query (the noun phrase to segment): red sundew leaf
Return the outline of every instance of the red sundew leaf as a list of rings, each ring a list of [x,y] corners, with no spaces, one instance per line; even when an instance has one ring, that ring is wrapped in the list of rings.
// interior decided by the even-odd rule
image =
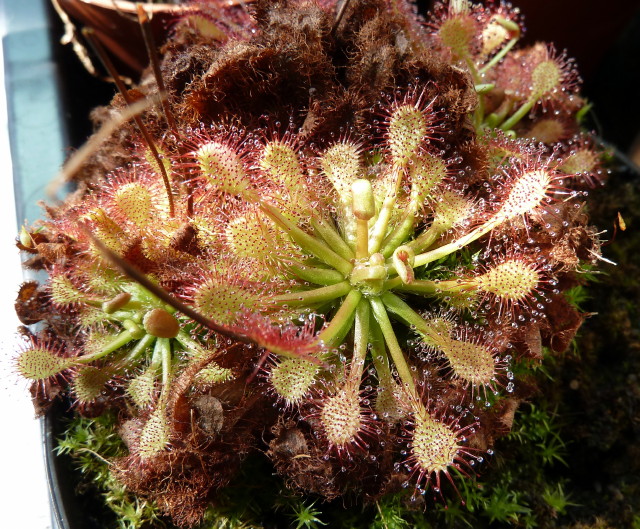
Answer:
[[[245,311],[240,314],[236,324],[229,327],[234,331],[245,336],[254,343],[277,355],[295,358],[301,358],[318,365],[323,365],[318,357],[325,351],[325,347],[315,334],[315,322],[311,319],[302,326],[291,324],[284,324],[276,325],[268,318],[259,313]]]

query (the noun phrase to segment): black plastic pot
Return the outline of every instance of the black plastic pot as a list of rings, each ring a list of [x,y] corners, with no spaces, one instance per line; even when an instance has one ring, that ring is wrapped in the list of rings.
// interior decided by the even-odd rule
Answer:
[[[51,502],[53,529],[102,529],[117,526],[114,514],[102,503],[101,498],[96,492],[90,489],[85,493],[79,493],[78,486],[82,479],[82,475],[74,466],[72,459],[68,456],[57,454],[56,449],[58,439],[63,435],[66,423],[72,415],[67,408],[67,401],[61,401],[56,403],[42,419],[42,435],[47,477]]]

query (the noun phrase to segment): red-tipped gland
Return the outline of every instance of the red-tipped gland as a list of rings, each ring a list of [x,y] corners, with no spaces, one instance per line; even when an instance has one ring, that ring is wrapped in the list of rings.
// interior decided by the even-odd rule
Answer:
[[[203,347],[196,341],[188,341],[184,345],[189,355],[189,365],[197,364],[201,366],[203,361],[206,361],[206,365],[199,370],[193,382],[199,390],[204,390],[214,385],[223,383],[235,379],[232,369],[222,367],[212,359],[223,355],[222,351],[215,348],[211,349]],[[182,338],[181,342],[185,342],[184,338]]]
[[[269,379],[277,395],[284,400],[286,406],[298,405],[308,394],[315,381],[319,372],[318,366],[302,358],[284,358],[272,367]]]
[[[558,168],[564,173],[578,177],[582,177],[590,187],[594,187],[598,184],[602,184],[606,174],[602,167],[602,153],[585,137],[579,137],[568,142],[570,147],[569,151]]]
[[[422,473],[426,475],[435,474],[446,471],[455,461],[459,449],[457,433],[441,422],[436,421],[428,414],[418,414],[415,418],[411,452]]]
[[[304,174],[296,151],[288,144],[279,140],[275,140],[269,142],[265,145],[260,158],[259,163],[260,168],[269,176],[270,180],[291,194],[299,193],[302,189],[304,184]]]
[[[524,61],[530,61],[531,75],[530,81],[531,99],[544,101],[553,100],[560,102],[565,100],[565,94],[573,94],[577,90],[580,80],[575,68],[574,60],[567,58],[565,54],[558,54],[553,47],[538,44],[531,48]]]
[[[378,387],[375,404],[375,410],[382,420],[388,423],[395,423],[407,414],[401,402],[401,388],[392,378],[385,384],[380,383]]]
[[[475,387],[491,387],[495,381],[496,373],[496,364],[493,350],[489,347],[480,343],[452,339],[443,337],[438,346],[447,359],[453,371],[455,376],[463,380],[466,384],[470,384]]]
[[[462,379],[466,385],[489,387],[493,387],[496,375],[495,347],[477,338],[465,328],[464,332],[459,331],[454,334],[453,323],[446,318],[427,318],[425,327],[422,332],[424,341],[423,345],[426,352],[435,352],[445,356],[453,372],[455,377]]]
[[[440,195],[434,205],[434,216],[433,225],[440,231],[446,231],[452,228],[460,225],[466,222],[472,217],[474,206],[470,200],[456,193],[444,190]]]
[[[230,250],[237,256],[241,258],[250,258],[265,259],[272,252],[277,228],[271,220],[259,210],[252,210],[243,215],[234,218],[226,225],[225,232],[226,240]]]
[[[246,174],[244,167],[240,158],[234,150],[225,144],[215,141],[211,141],[200,146],[194,154],[199,168],[203,175],[216,191],[222,192],[233,195],[242,195],[249,187],[249,179]]]
[[[447,176],[447,164],[440,158],[424,152],[423,154],[416,156],[409,168],[409,177],[411,184],[411,199],[416,201],[421,205],[428,197],[434,197],[436,188],[444,181]]]
[[[362,428],[362,410],[359,396],[357,390],[348,388],[340,390],[334,395],[325,399],[320,414],[320,421],[325,435],[330,445],[340,450],[355,442]]]
[[[577,111],[582,102],[579,98],[575,97],[580,80],[576,72],[574,62],[563,54],[557,54],[554,49],[543,44],[537,44],[531,47],[506,57],[497,70],[497,86],[503,90],[508,99],[523,103],[519,110],[499,126],[505,131],[511,128],[537,106],[547,107],[551,105],[556,109],[572,114]],[[575,122],[574,117],[569,119],[575,128]]]
[[[114,190],[112,200],[120,215],[140,229],[146,228],[153,220],[152,208],[153,208],[151,191],[138,182],[131,182],[119,186]]]
[[[414,409],[413,427],[411,443],[411,454],[406,462],[413,470],[413,474],[416,478],[417,485],[420,489],[424,481],[433,483],[435,492],[439,493],[441,485],[441,474],[452,480],[449,471],[451,467],[459,469],[461,463],[466,462],[464,458],[467,452],[463,445],[465,427],[459,430],[457,420],[451,422],[436,418],[427,411],[422,403],[416,402],[411,405]]]
[[[478,23],[471,13],[468,12],[468,6],[460,9],[453,9],[450,6],[449,16],[442,21],[437,31],[437,35],[445,47],[449,48],[453,56],[457,60],[464,59],[470,57],[473,51],[474,44],[479,32]]]
[[[532,89],[532,97],[538,99],[557,90],[560,86],[562,78],[562,72],[556,63],[552,60],[546,60],[539,63],[533,70],[531,75]]]
[[[110,380],[113,375],[112,371],[106,368],[100,368],[92,366],[82,366],[73,377],[72,385],[72,389],[77,405],[81,405],[90,404],[96,401],[104,392],[106,383]]]
[[[231,280],[227,280],[223,277],[211,276],[202,283],[194,287],[193,299],[196,310],[205,316],[221,324],[231,324],[237,321],[240,313],[244,308],[250,309],[254,307],[258,301],[254,294]]]
[[[320,166],[324,174],[336,190],[340,203],[347,207],[351,202],[351,186],[354,180],[360,177],[363,171],[360,162],[360,148],[356,145],[347,141],[342,141],[333,145],[324,152],[320,158]]]
[[[266,215],[259,208],[249,209],[242,214],[231,219],[224,229],[224,237],[229,251],[238,258],[244,259],[247,264],[247,272],[252,279],[261,280],[270,277],[275,273],[282,272],[283,261],[302,258],[300,248]],[[250,262],[255,262],[254,266],[250,266]]]
[[[235,379],[232,370],[227,368],[223,368],[214,362],[210,362],[206,367],[199,371],[195,378],[195,384],[201,389],[205,389],[209,387]]]
[[[509,259],[493,267],[486,273],[474,278],[473,283],[477,286],[479,290],[493,295],[511,304],[517,304],[521,303],[532,296],[538,287],[541,280],[541,276],[536,266],[530,264],[522,260],[514,259]]]
[[[150,367],[142,373],[131,379],[126,389],[127,393],[137,407],[142,409],[152,405],[156,399],[156,367]]]
[[[153,457],[167,448],[169,443],[170,429],[163,407],[159,407],[153,411],[149,418],[141,430],[136,452],[142,459],[147,459]]]
[[[499,14],[494,14],[488,21],[482,31],[480,36],[482,43],[481,53],[485,56],[490,55],[497,50],[511,38],[519,36],[521,32],[520,27],[516,21],[508,19]]]
[[[96,325],[96,323],[100,324],[104,324],[104,315],[100,313],[101,312],[96,309],[98,321],[92,323],[93,327],[90,331],[83,345],[83,356],[96,355],[105,349],[113,340],[113,334],[109,333],[104,327],[104,325]]]
[[[426,137],[428,130],[428,122],[424,111],[414,105],[408,104],[403,104],[394,109],[391,113],[388,126],[388,144],[390,151],[393,165],[403,167],[407,165],[410,159],[418,153]]]
[[[144,157],[147,162],[150,166],[156,176],[161,178],[164,175],[160,167],[156,158],[148,147],[144,149]],[[172,169],[171,165],[171,161],[163,150],[156,145],[156,148],[161,160],[167,175],[170,175]]]
[[[87,221],[94,236],[110,249],[116,253],[121,254],[126,244],[128,237],[120,226],[113,220],[112,220],[102,208],[97,207],[90,210],[79,219],[82,221]],[[97,254],[101,253],[95,250]]]
[[[64,307],[87,301],[90,296],[83,292],[74,285],[70,278],[63,274],[52,274],[49,280],[49,288],[52,302],[57,306]]]
[[[515,181],[509,190],[508,193],[499,210],[494,216],[495,220],[499,223],[517,218],[531,213],[543,204],[547,196],[555,177],[547,168],[542,167],[523,172]]]
[[[546,118],[537,120],[529,130],[522,137],[533,139],[539,142],[550,144],[555,143],[569,136],[570,134],[569,125],[559,118]]]
[[[585,173],[590,173],[594,171],[600,162],[600,154],[594,151],[594,150],[584,147],[573,151],[567,156],[559,167],[564,172],[568,174]]]
[[[257,345],[281,357],[298,358],[304,359],[318,366],[322,364],[319,358],[325,351],[325,347],[315,334],[315,316],[309,317],[301,327],[291,322],[281,323],[274,322],[258,312],[251,312],[247,310],[243,310],[235,325],[230,326],[230,330],[243,335]]]
[[[34,381],[42,381],[54,378],[61,373],[73,365],[72,359],[59,356],[57,349],[48,344],[41,344],[34,340],[28,347],[25,347],[17,358],[15,364],[18,373],[25,378]]]

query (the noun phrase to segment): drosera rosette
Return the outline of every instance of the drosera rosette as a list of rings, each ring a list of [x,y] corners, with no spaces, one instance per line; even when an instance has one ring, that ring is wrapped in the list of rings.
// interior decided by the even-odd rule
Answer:
[[[358,387],[364,367],[363,359],[371,343],[367,333],[358,329],[372,325],[379,326],[398,377],[409,394],[416,394],[414,378],[398,340],[388,312],[420,331],[442,350],[449,351],[454,363],[461,363],[459,371],[465,372],[464,354],[456,354],[462,348],[484,350],[480,344],[453,338],[435,338],[427,322],[408,305],[393,293],[394,286],[414,295],[442,295],[445,290],[467,289],[494,295],[507,303],[518,304],[537,290],[540,278],[535,267],[514,259],[500,263],[486,273],[467,280],[465,284],[447,285],[414,278],[413,270],[419,257],[409,248],[401,245],[413,235],[412,224],[406,222],[407,217],[393,214],[402,189],[408,187],[412,191],[423,183],[424,173],[404,187],[400,185],[404,177],[411,178],[415,173],[406,169],[410,159],[421,151],[423,138],[414,137],[415,122],[425,118],[421,110],[402,106],[390,112],[389,125],[389,162],[372,172],[388,183],[386,189],[376,197],[374,184],[369,179],[353,178],[350,192],[343,181],[339,181],[337,193],[342,192],[339,212],[344,212],[346,219],[337,216],[337,226],[325,225],[332,238],[342,230],[352,235],[353,240],[344,239],[342,244],[333,246],[350,257],[349,261],[326,246],[325,242],[289,220],[269,204],[263,206],[268,215],[291,235],[303,253],[308,252],[325,265],[318,280],[314,281],[313,271],[306,270],[305,283],[316,283],[316,288],[305,288],[273,297],[273,302],[287,307],[333,301],[340,308],[316,337],[330,346],[342,342],[347,330],[354,324],[354,341],[350,383],[336,393],[344,392],[344,400],[357,402],[354,391],[347,400],[347,389]],[[513,183],[493,213],[483,222],[455,241],[434,250],[440,259],[479,239],[502,224],[525,216],[543,204],[552,186],[553,178],[542,170],[522,171],[513,178]],[[359,414],[345,409],[345,424],[356,424]],[[385,240],[390,240],[387,252],[395,257],[388,259],[379,251]],[[335,282],[325,286],[332,266]],[[334,412],[333,397],[329,395],[326,406]],[[493,372],[484,378],[487,385],[493,383]],[[494,355],[487,353],[489,365],[494,366]],[[289,405],[293,400],[290,395],[282,395]],[[427,252],[422,254],[426,265],[430,260]],[[304,393],[295,384],[297,395],[304,397]],[[468,376],[468,384],[476,385],[477,381]],[[402,129],[411,131],[405,139]],[[346,272],[350,272],[348,278],[339,280]],[[404,120],[413,124],[404,129]],[[396,181],[388,178],[389,170]],[[427,136],[426,124],[422,135]],[[352,149],[352,157],[359,155]],[[388,279],[397,273],[397,279]],[[280,381],[278,374],[272,380]],[[338,172],[329,170],[333,176]]]
[[[496,425],[528,394],[513,374],[542,357],[541,345],[564,344],[579,314],[563,302],[562,289],[577,282],[581,264],[599,259],[599,238],[581,210],[586,187],[602,177],[597,152],[586,138],[564,142],[577,129],[576,116],[581,106],[572,64],[543,45],[517,50],[523,26],[519,11],[499,2],[481,6],[462,0],[438,5],[424,34],[404,7],[371,9],[352,1],[341,15],[332,3],[310,4],[301,0],[289,4],[258,1],[255,32],[229,30],[226,43],[208,34],[218,28],[202,21],[176,26],[179,44],[168,44],[164,75],[170,75],[168,109],[181,117],[172,127],[155,108],[142,113],[156,139],[162,170],[135,130],[127,130],[130,162],[106,173],[55,208],[38,229],[24,229],[20,244],[48,274],[45,323],[59,334],[54,341],[37,335],[16,362],[46,400],[66,390],[81,412],[96,402],[120,410],[119,428],[131,454],[117,462],[116,474],[134,493],[156,500],[163,512],[182,525],[193,525],[251,454],[264,453],[291,488],[332,499],[343,495],[371,501],[409,486],[420,499],[430,487],[438,498],[487,454],[500,432]],[[313,47],[313,64],[324,64],[318,83],[284,104],[281,94],[252,114],[256,102],[232,97],[254,86],[258,92],[301,84],[298,71],[309,62]],[[191,53],[195,70],[187,88],[176,69],[177,53]],[[377,57],[374,69],[353,65],[353,51],[359,59]],[[550,117],[548,109],[558,110],[558,123],[535,128]],[[376,31],[400,49],[377,46]],[[517,80],[513,68],[517,62],[525,65]],[[292,5],[308,15],[293,17]]]
[[[463,0],[457,0],[447,3],[440,2],[435,5],[427,25],[433,37],[445,53],[450,53],[453,60],[462,61],[477,77],[485,72],[505,57],[517,42],[523,31],[523,21],[519,9],[502,2],[489,1],[482,5]]]
[[[551,45],[537,44],[527,50],[513,56],[497,67],[496,75],[503,78],[498,82],[504,84],[506,93],[510,99],[509,103],[515,111],[509,118],[500,125],[501,130],[510,130],[522,119],[538,106],[543,116],[551,109],[570,109],[579,110],[581,103],[577,91],[580,80],[573,60],[567,58],[566,53],[558,53]],[[512,75],[515,68],[520,68],[522,74],[516,77]],[[513,83],[515,78],[520,86],[510,87],[508,83]]]
[[[541,43],[519,49],[517,45],[524,32],[524,22],[519,10],[503,2],[487,2],[483,5],[464,0],[455,0],[450,2],[439,2],[434,6],[432,18],[428,21],[429,39],[450,59],[469,71],[479,96],[479,103],[474,113],[474,124],[480,129],[499,129],[514,137],[524,135],[552,142],[567,138],[578,131],[576,115],[585,104],[577,92],[581,81],[574,61],[564,52],[558,52],[552,45]]]

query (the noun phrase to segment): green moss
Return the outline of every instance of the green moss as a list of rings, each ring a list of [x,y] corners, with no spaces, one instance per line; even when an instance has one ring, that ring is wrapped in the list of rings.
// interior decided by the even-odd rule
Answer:
[[[159,519],[159,515],[154,504],[131,494],[116,478],[111,472],[111,460],[126,455],[127,450],[115,429],[116,420],[115,413],[107,413],[93,419],[76,416],[70,420],[64,435],[59,439],[56,452],[61,455],[69,455],[84,479],[79,485],[80,491],[89,489],[101,495],[105,503],[117,516],[117,521],[119,529],[136,529],[153,526]]]

